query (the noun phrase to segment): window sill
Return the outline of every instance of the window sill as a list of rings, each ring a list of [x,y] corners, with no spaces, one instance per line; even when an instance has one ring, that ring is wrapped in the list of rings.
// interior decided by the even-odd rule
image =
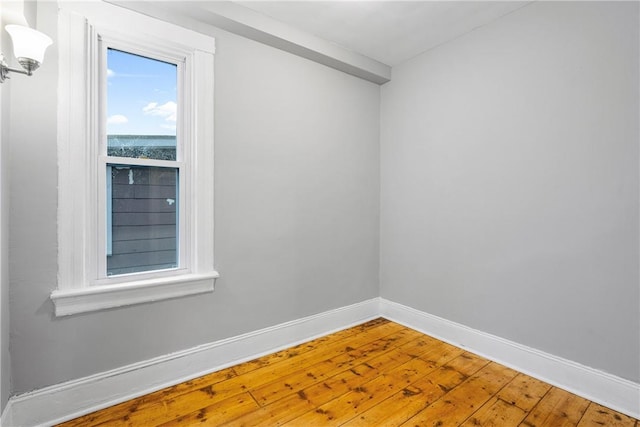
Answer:
[[[214,290],[215,279],[220,276],[216,271],[203,274],[193,274],[133,282],[115,285],[70,289],[60,289],[52,291],[51,298],[55,307],[55,316],[58,317],[119,307],[210,292]]]

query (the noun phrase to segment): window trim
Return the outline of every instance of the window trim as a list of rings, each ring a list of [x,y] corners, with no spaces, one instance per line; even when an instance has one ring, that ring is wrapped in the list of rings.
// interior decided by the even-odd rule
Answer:
[[[58,217],[58,288],[51,293],[56,317],[213,291],[215,280],[219,275],[214,269],[213,254],[213,57],[215,47],[213,38],[184,28],[101,2],[63,6],[59,11],[59,41],[58,154],[59,198]],[[126,46],[140,47],[142,51],[167,52],[172,62],[177,52],[185,57],[184,94],[192,94],[182,100],[191,112],[183,117],[183,130],[193,134],[177,141],[192,141],[192,147],[181,147],[186,170],[191,187],[186,192],[190,205],[185,211],[186,262],[183,268],[103,278],[98,273],[100,251],[98,244],[105,244],[105,236],[98,238],[99,210],[107,205],[99,200],[95,190],[100,183],[101,154],[97,143],[89,143],[102,134],[100,108],[92,108],[101,99],[99,66],[101,66],[99,37],[124,41]],[[130,34],[131,28],[144,28],[144,34]],[[165,34],[171,34],[171,42],[166,38]]]

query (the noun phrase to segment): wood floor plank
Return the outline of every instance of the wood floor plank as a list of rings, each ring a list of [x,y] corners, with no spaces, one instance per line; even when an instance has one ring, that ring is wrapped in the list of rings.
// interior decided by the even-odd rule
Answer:
[[[291,425],[332,425],[336,425],[355,417],[361,412],[367,411],[369,407],[385,400],[401,388],[409,385],[416,379],[424,376],[448,360],[460,355],[463,351],[445,343],[435,342],[431,345],[426,346],[417,341],[414,346],[403,346],[402,349],[409,350],[413,359],[395,368],[386,370],[387,374],[383,374],[370,381],[362,381],[361,377],[357,383],[348,385],[348,391],[337,398],[298,418],[291,422]],[[476,356],[467,359],[472,365],[474,361],[483,365],[489,362]],[[447,366],[448,371],[455,369]],[[349,409],[343,411],[343,406]],[[434,355],[439,353],[439,357]],[[410,392],[404,391],[405,394]]]
[[[248,372],[240,376],[252,382],[256,381],[260,378],[271,377],[272,381],[294,370],[306,368],[309,364],[313,364],[338,356],[342,355],[352,349],[361,347],[390,336],[389,340],[396,339],[403,334],[413,332],[407,328],[393,323],[388,323],[375,328],[364,331],[355,335],[346,343],[341,340],[322,343],[311,351],[299,354],[286,360],[280,361]],[[263,381],[262,384],[270,381]]]
[[[486,359],[472,353],[466,352],[462,352],[459,357],[454,358],[446,365],[449,369],[453,369],[459,372],[468,377],[478,372],[482,368],[489,364],[489,360]]]
[[[479,371],[471,376],[457,387],[416,415],[403,424],[409,426],[418,425],[459,426],[484,404],[518,373],[505,367],[494,363],[489,363]]]
[[[308,400],[303,393],[299,393],[294,396],[281,399],[266,407],[261,407],[258,409],[235,419],[227,423],[219,424],[222,426],[234,427],[273,426],[278,426],[282,425],[294,417],[298,414],[304,413],[315,408],[314,404]]]
[[[126,423],[116,425],[137,426],[155,426],[175,419],[183,415],[188,414],[232,398],[241,394],[235,384],[230,384],[234,380],[224,381],[215,386],[211,386],[200,389],[174,397],[169,397],[153,403],[147,407],[143,411],[137,410],[125,416],[123,419]],[[114,425],[113,420],[109,420],[102,424],[96,425]]]
[[[258,408],[259,406],[249,393],[244,393],[202,408],[195,411],[178,417],[165,423],[157,424],[158,421],[149,422],[149,426],[156,425],[167,427],[205,425],[219,425]]]
[[[433,365],[419,358],[415,358],[357,387],[312,411],[308,412],[285,425],[298,426],[335,426],[343,423],[385,400],[401,388],[405,387],[434,369]]]
[[[497,397],[491,399],[463,423],[461,427],[471,427],[475,426],[488,427],[517,427],[527,415],[527,412],[513,404],[505,401]]]
[[[273,380],[261,386],[251,388],[251,393],[261,405],[265,405],[286,395],[296,392],[318,382],[323,381],[339,372],[353,367],[388,351],[396,344],[402,344],[408,340],[415,340],[419,333],[409,330],[404,330],[387,336],[363,346],[355,348],[351,346],[345,347],[344,352],[336,356],[302,368],[285,375],[277,377]]]
[[[420,426],[443,427],[447,426],[598,427],[640,427],[638,421],[508,368],[398,324],[382,319],[367,323],[152,393],[62,424],[66,427],[125,426],[153,427],[188,426],[311,426]]]
[[[604,426],[609,427],[636,427],[636,420],[628,416],[616,412],[596,403],[591,402],[577,426],[579,427],[600,427]]]
[[[457,353],[451,353],[455,358],[464,360],[464,374],[455,368],[460,365],[452,360],[401,390],[379,404],[342,425],[351,427],[384,426],[396,426],[400,425],[460,384],[476,371],[487,365],[488,361],[479,357],[459,357],[463,350],[459,349]]]
[[[549,391],[532,410],[529,415],[523,422],[523,426],[530,427],[573,427],[577,425],[585,412],[589,404],[587,400],[579,397],[568,392],[554,387],[549,390]]]
[[[508,385],[498,392],[497,397],[518,407],[528,413],[542,398],[550,389],[551,385],[523,374],[518,374]]]
[[[276,401],[236,420],[231,424],[242,426],[260,425],[261,420],[269,419],[269,425],[280,425],[319,407],[323,404],[330,401],[336,397],[344,394],[379,376],[383,372],[390,370],[410,360],[411,356],[398,352],[388,351],[368,361],[343,371],[336,375],[303,390],[298,390],[286,397]]]

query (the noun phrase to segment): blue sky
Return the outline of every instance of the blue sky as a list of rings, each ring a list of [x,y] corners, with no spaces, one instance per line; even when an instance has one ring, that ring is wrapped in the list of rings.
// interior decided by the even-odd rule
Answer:
[[[177,98],[176,92],[177,78],[177,69],[175,65],[111,49],[108,49],[107,56],[107,135],[175,135]]]

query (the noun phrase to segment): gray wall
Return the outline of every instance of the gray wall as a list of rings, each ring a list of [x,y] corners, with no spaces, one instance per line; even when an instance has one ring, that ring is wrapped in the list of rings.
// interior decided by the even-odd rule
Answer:
[[[215,61],[215,185],[216,267],[221,274],[215,293],[56,319],[48,296],[56,286],[57,263],[56,222],[57,197],[56,122],[56,42],[47,55],[46,62],[34,77],[13,81],[11,157],[12,176],[10,222],[11,296],[13,392],[19,393],[83,376],[369,299],[378,296],[379,174],[379,86],[243,38],[218,31]],[[40,2],[38,18],[42,31],[54,36],[56,3]]]
[[[11,121],[12,79],[7,79],[0,87],[0,411],[4,410],[11,392],[11,385],[10,324],[9,293],[10,287],[9,262],[10,208],[10,164],[9,143],[11,136]],[[27,25],[34,25],[36,20],[35,3],[21,0],[14,0],[0,4],[0,50],[5,56],[5,60],[10,65],[18,66],[13,56],[12,44],[8,33],[4,30],[5,26],[10,24]]]
[[[394,68],[391,82],[382,87],[381,138],[381,293],[382,297],[635,381],[640,381],[638,227],[638,2],[537,2]]]
[[[8,246],[9,238],[9,164],[8,160],[9,120],[9,112],[10,86],[3,84],[0,88],[0,412],[4,409],[9,396],[11,371],[10,370],[9,345],[9,291],[10,287]],[[8,52],[2,39],[2,52]]]
[[[9,396],[10,384],[9,335],[9,289],[10,285],[8,263],[9,226],[8,222],[9,214],[9,172],[8,151],[10,108],[10,82],[0,84],[0,413],[5,407]],[[0,52],[10,53],[10,44],[7,33],[3,31],[5,24],[0,18]],[[0,12],[4,6],[0,4]]]

